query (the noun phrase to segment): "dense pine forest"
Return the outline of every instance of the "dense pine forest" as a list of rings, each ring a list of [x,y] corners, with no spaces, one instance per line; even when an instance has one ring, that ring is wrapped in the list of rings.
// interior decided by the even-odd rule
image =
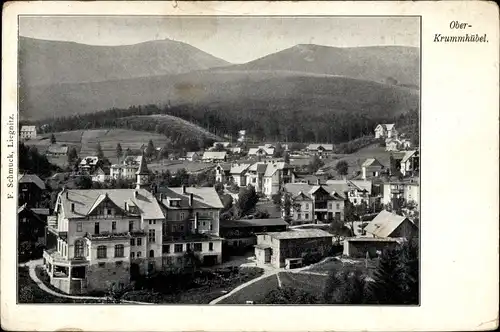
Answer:
[[[371,116],[361,112],[303,112],[295,110],[277,112],[257,109],[251,112],[225,109],[210,109],[203,106],[190,104],[190,105],[159,107],[155,105],[139,106],[133,106],[127,109],[115,109],[54,119],[49,122],[42,121],[32,122],[45,133],[83,129],[112,128],[118,128],[154,132],[165,135],[175,142],[190,144],[193,139],[188,132],[174,128],[166,122],[156,121],[150,118],[129,118],[134,116],[155,115],[165,114],[181,118],[199,126],[216,135],[223,136],[229,135],[236,137],[239,130],[246,130],[250,138],[260,141],[305,142],[318,142],[341,143],[371,134],[378,123],[395,123],[418,141],[419,111],[414,109],[403,112],[396,116]],[[213,140],[205,136],[203,143],[198,140],[198,145],[212,144]],[[184,140],[188,142],[179,142]]]

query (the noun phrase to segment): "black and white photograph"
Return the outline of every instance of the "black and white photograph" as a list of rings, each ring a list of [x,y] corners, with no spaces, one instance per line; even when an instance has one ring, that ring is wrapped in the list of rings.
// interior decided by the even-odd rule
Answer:
[[[421,18],[417,16],[74,16],[19,16],[18,63],[18,122],[17,303],[205,305],[419,305],[420,117]]]

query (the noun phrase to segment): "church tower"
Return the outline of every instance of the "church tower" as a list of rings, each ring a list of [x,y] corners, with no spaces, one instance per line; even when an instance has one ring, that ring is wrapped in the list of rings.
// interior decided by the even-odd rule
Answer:
[[[145,155],[144,156],[144,152],[141,157],[141,158],[138,171],[136,173],[136,189],[145,189],[148,187],[149,183],[149,171],[147,167],[147,163]]]

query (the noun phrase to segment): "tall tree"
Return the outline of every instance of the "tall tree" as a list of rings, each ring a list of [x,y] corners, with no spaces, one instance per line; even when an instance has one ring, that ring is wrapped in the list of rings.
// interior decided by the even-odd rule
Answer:
[[[259,199],[254,187],[250,185],[249,186],[240,188],[236,205],[238,212],[239,218],[255,210],[256,204],[258,203]]]
[[[345,176],[348,174],[348,170],[349,168],[348,163],[344,160],[342,160],[338,162],[335,167],[336,170],[339,175]]]
[[[68,152],[68,163],[73,163],[78,157],[78,155],[75,147],[71,147]]]
[[[120,143],[117,143],[116,150],[116,156],[119,160],[123,156],[123,152],[122,147]]]
[[[419,298],[419,255],[418,240],[413,239],[406,242],[394,249],[383,251],[377,268],[374,277],[374,282],[370,283],[369,292],[369,299],[370,303],[379,304],[418,304]]]
[[[334,269],[329,275],[325,284],[324,292],[323,294],[324,302],[328,304],[361,304],[365,303],[367,296],[367,285],[366,276],[358,270],[353,271],[345,270],[339,271]]]
[[[155,155],[155,151],[156,153],[155,147],[152,140],[150,139],[147,146],[145,153],[148,158],[153,158]]]
[[[104,154],[101,146],[99,142],[97,144],[96,151],[97,157],[102,160],[103,158],[104,160]]]

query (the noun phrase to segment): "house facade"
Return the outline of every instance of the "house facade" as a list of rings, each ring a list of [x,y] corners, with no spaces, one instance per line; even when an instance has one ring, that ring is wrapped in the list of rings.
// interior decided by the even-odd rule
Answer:
[[[53,248],[48,246],[43,255],[45,267],[49,275],[51,284],[65,293],[74,294],[84,293],[94,290],[105,291],[112,287],[122,288],[129,284],[133,275],[147,273],[161,268],[162,227],[164,216],[160,206],[151,193],[141,187],[138,182],[136,189],[76,190],[63,189],[58,196],[53,217],[49,219],[46,235],[52,237]]]
[[[333,144],[311,144],[306,147],[307,152],[318,156],[321,158],[325,157],[333,153]]]
[[[404,199],[407,203],[411,201],[415,202],[417,205],[417,209],[420,205],[420,187],[419,182],[415,179],[409,179],[401,181],[394,181],[388,182],[383,184],[383,189],[382,204],[392,204],[395,199]]]
[[[290,211],[282,211],[283,218],[291,218],[291,224],[326,223],[334,219],[344,221],[344,216],[345,202],[346,198],[342,192],[338,192],[335,186],[319,184],[313,185],[301,183],[289,183],[284,186],[285,195],[291,200]]]
[[[124,158],[121,164],[115,164],[111,165],[109,175],[110,179],[128,179],[128,180],[136,178],[136,173],[139,168],[140,163],[143,157],[141,156],[128,156]]]
[[[20,132],[20,139],[23,140],[27,140],[34,139],[37,137],[37,133],[36,126],[22,126]]]
[[[79,171],[84,174],[93,174],[97,169],[101,167],[103,162],[96,156],[87,156],[81,160],[78,166]]]
[[[248,152],[248,156],[251,156],[265,158],[269,158],[273,157],[275,149],[274,146],[266,144],[267,145],[256,147],[258,148],[250,148]]]
[[[239,186],[239,187],[243,187],[247,185],[246,179],[247,181],[246,173],[251,164],[232,164],[229,172],[231,177],[235,184]]]
[[[289,165],[283,162],[269,161],[262,161],[250,165],[246,170],[246,184],[251,185],[255,188],[256,192],[263,193],[269,198],[280,191],[283,185],[293,182],[294,179],[293,168]]]
[[[376,139],[383,138],[390,138],[397,137],[397,132],[395,128],[395,124],[379,124],[375,129],[375,137]]]
[[[211,187],[184,187],[160,188],[157,193],[157,197],[166,216],[163,227],[162,257],[164,269],[178,268],[186,265],[186,255],[194,255],[202,265],[208,266],[221,263],[222,255],[222,239],[219,235],[219,211],[223,206],[215,189]]]
[[[41,204],[42,196],[46,189],[45,183],[35,174],[18,174],[18,205],[22,205],[26,204],[28,207],[35,208],[41,207],[40,204]]]
[[[219,163],[215,168],[215,179],[216,181],[221,183],[225,183],[229,181],[231,177],[230,171],[232,166],[230,165],[232,164],[224,163]]]
[[[220,234],[228,248],[233,249],[240,249],[249,248],[257,244],[257,234],[268,232],[277,232],[286,231],[288,224],[281,218],[270,218],[268,219],[252,219],[230,220],[221,221],[220,230]]]
[[[199,160],[200,158],[199,154],[196,152],[187,152],[186,155],[186,160],[194,162]]]
[[[399,238],[410,239],[414,237],[418,237],[418,227],[410,220],[406,217],[402,216],[383,210],[367,225],[364,229],[368,237],[381,238]]]
[[[384,169],[384,166],[375,158],[368,158],[362,165],[361,167],[362,171],[362,179],[365,180],[370,178],[379,177]]]
[[[401,167],[400,168],[400,172],[401,172],[403,176],[412,176],[416,174],[419,170],[419,151],[417,150],[413,150],[411,151],[407,151],[404,156],[400,163]]]
[[[369,205],[372,191],[372,181],[363,181],[349,180],[345,179],[343,180],[327,180],[326,184],[335,188],[335,191],[343,193],[347,198],[351,204],[356,205],[365,204]]]
[[[257,245],[255,245],[255,253],[257,266],[264,266],[268,264],[276,268],[288,267],[289,260],[301,260],[305,253],[314,253],[324,256],[328,253],[332,246],[333,236],[329,233],[325,231],[316,229],[309,229],[307,230],[293,230],[281,232],[270,232],[257,235]]]
[[[46,154],[48,156],[53,157],[57,157],[66,156],[68,153],[68,146],[64,145],[60,145],[56,143],[57,144],[51,144],[48,148]]]
[[[227,152],[225,151],[218,151],[220,152],[214,151],[205,151],[202,157],[202,161],[205,162],[212,163],[225,162],[227,159]]]
[[[109,172],[109,169],[107,168],[104,169],[100,167],[98,167],[92,174],[91,178],[93,182],[103,183],[111,179]]]

